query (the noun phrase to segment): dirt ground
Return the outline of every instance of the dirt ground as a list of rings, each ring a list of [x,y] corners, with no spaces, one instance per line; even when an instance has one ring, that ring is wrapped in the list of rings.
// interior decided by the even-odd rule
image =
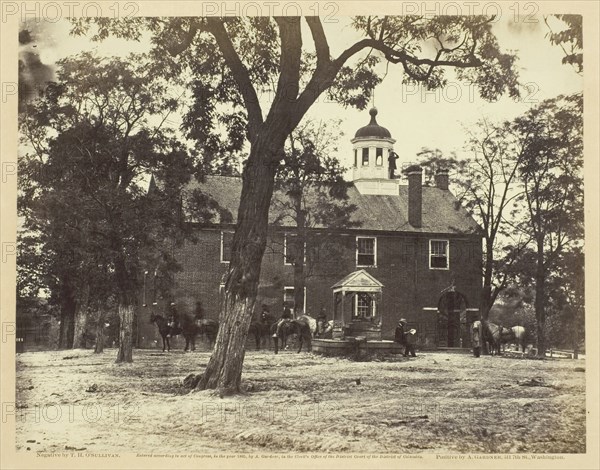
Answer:
[[[415,358],[391,357],[383,361],[361,362],[288,351],[275,355],[269,351],[247,351],[243,379],[248,392],[241,396],[221,398],[208,391],[191,393],[181,384],[188,373],[202,371],[209,358],[210,352],[162,352],[154,350],[134,350],[134,364],[115,364],[116,350],[110,349],[99,355],[87,350],[36,352],[17,354],[16,427],[17,451],[50,452],[69,450],[87,452],[135,452],[139,454],[236,452],[249,453],[309,452],[314,453],[585,453],[585,360],[552,359],[544,361],[503,357],[473,357],[469,354],[422,352]]]

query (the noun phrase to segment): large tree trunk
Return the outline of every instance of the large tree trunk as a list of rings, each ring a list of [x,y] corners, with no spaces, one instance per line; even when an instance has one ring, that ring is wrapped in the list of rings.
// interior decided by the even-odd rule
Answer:
[[[133,273],[128,270],[120,240],[117,233],[113,239],[113,249],[119,253],[115,260],[115,276],[121,291],[119,294],[118,311],[120,321],[119,326],[119,348],[117,356],[116,363],[129,362],[133,362],[132,352],[133,346],[134,305],[132,292],[135,292],[136,283],[134,281],[135,277]]]
[[[272,195],[276,168],[286,135],[282,133],[277,140],[272,134],[259,138],[252,145],[251,152],[243,176],[243,185],[238,216],[238,222],[232,245],[232,256],[226,282],[225,292],[219,319],[220,323],[213,353],[196,389],[218,389],[222,395],[237,393],[240,391],[242,369],[246,339],[253,312],[259,281],[262,258],[266,247],[268,224],[268,213]]]
[[[546,294],[545,289],[545,281],[544,250],[543,237],[539,237],[537,244],[537,258],[536,263],[535,290],[536,294],[535,303],[536,327],[537,339],[537,357],[545,357],[546,346],[545,335],[545,298]]]
[[[225,310],[221,313],[220,324],[212,355],[206,369],[197,386],[198,389],[216,389],[223,395],[228,395],[240,392],[242,370],[245,353],[245,345],[254,306],[255,298],[246,298],[244,302],[235,298],[226,291],[224,303]]]
[[[104,333],[105,329],[104,322],[105,324],[105,311],[101,308],[98,315],[98,321],[96,329],[96,336],[94,353],[103,353],[104,347],[105,337]]]
[[[86,348],[86,343],[85,336],[88,320],[89,284],[82,291],[76,309],[74,323],[74,333],[73,348]]]
[[[133,324],[134,312],[133,305],[128,302],[120,302],[118,308],[120,321],[119,332],[119,348],[116,363],[129,362],[129,363],[133,362],[132,352],[133,346]]]

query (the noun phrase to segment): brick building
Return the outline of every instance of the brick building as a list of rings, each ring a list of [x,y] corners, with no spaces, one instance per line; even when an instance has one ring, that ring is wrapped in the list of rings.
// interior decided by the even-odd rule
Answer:
[[[468,325],[477,317],[482,284],[481,273],[482,245],[479,227],[449,190],[448,173],[437,173],[435,187],[423,186],[421,169],[416,165],[405,169],[406,181],[397,177],[390,167],[395,166],[394,140],[389,131],[376,122],[377,111],[372,109],[370,123],[356,132],[353,142],[354,164],[352,171],[353,184],[348,193],[351,202],[357,207],[351,219],[358,224],[356,228],[340,230],[314,229],[335,242],[336,248],[315,262],[307,279],[304,296],[306,312],[315,316],[323,307],[332,320],[334,308],[332,286],[353,272],[364,270],[383,286],[377,302],[367,296],[355,296],[350,307],[351,313],[345,321],[364,325],[375,324],[383,339],[392,339],[397,321],[402,317],[408,320],[409,326],[416,329],[421,347],[464,347],[469,345]],[[233,177],[211,176],[202,184],[201,190],[212,197],[222,209],[210,225],[197,225],[198,243],[188,243],[176,252],[183,269],[177,276],[173,295],[180,310],[192,312],[197,301],[201,301],[208,317],[217,318],[223,276],[228,268],[229,246],[234,228],[237,212],[242,185],[241,179]],[[265,303],[276,316],[283,311],[284,305],[293,306],[293,267],[286,255],[294,234],[294,227],[270,225],[268,246],[262,264],[257,307]],[[155,329],[144,321],[150,314],[147,306],[139,311],[138,344],[143,347],[156,338]],[[158,310],[164,309],[164,300],[159,300]],[[271,213],[271,221],[278,215]]]

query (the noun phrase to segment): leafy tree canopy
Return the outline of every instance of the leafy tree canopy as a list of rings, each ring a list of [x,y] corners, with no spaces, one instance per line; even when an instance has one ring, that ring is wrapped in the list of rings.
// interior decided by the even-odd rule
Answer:
[[[314,45],[306,47],[302,40],[299,18],[236,17],[170,18],[84,18],[73,20],[73,34],[91,34],[93,39],[102,40],[110,35],[139,41],[149,33],[153,45],[152,56],[161,75],[170,80],[181,80],[190,86],[192,93],[191,107],[184,117],[183,128],[209,161],[241,151],[246,139],[253,141],[262,123],[280,120],[289,133],[300,121],[308,109],[322,92],[343,105],[364,109],[370,100],[373,89],[382,79],[384,69],[377,66],[387,62],[403,66],[405,83],[421,82],[430,89],[445,85],[447,79],[445,68],[455,67],[459,78],[476,84],[482,97],[491,101],[506,91],[512,98],[519,95],[514,55],[501,52],[492,30],[493,18],[478,16],[441,16],[430,18],[415,16],[353,17],[351,26],[364,37],[337,56],[332,58],[323,24],[318,17],[305,17]]]

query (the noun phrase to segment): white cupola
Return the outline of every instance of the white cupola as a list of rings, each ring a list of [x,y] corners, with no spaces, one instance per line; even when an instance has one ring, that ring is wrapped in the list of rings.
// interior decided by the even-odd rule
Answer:
[[[371,119],[368,125],[359,129],[351,141],[353,145],[353,158],[352,179],[360,193],[365,194],[397,195],[399,182],[395,177],[398,171],[390,173],[390,162],[397,166],[397,157],[393,150],[393,145],[395,141],[388,130],[377,123],[376,118],[378,112],[376,108],[372,108],[369,112]]]

